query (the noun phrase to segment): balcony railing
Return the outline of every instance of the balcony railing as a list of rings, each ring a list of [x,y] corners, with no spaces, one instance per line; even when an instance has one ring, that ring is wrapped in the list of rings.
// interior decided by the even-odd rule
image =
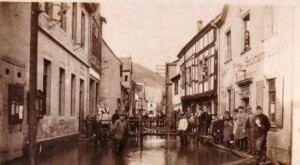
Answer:
[[[89,56],[89,63],[94,67],[100,71],[101,69],[101,43],[98,38],[94,35],[92,34],[91,40],[91,44]]]

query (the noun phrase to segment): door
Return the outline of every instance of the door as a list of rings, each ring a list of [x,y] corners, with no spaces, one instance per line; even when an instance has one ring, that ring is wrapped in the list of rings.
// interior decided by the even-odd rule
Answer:
[[[84,80],[80,79],[80,83],[79,98],[79,133],[83,133],[84,129]]]

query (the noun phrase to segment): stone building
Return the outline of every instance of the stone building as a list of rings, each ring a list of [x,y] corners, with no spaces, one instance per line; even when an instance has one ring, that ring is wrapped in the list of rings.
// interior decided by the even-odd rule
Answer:
[[[94,114],[97,99],[99,96],[99,90],[101,55],[102,21],[104,21],[100,14],[99,4],[95,3],[64,3],[45,2],[40,4],[40,11],[38,21],[38,41],[37,45],[38,49],[37,69],[37,88],[43,98],[44,106],[40,106],[40,113],[37,124],[37,136],[36,138],[42,152],[53,143],[76,139],[79,133],[83,129],[82,120],[85,116]],[[0,96],[1,100],[0,110],[1,114],[0,121],[0,138],[1,162],[6,161],[23,155],[23,148],[27,140],[28,120],[27,122],[28,103],[27,95],[29,88],[29,59],[31,19],[31,3],[0,3],[1,8],[0,12],[1,30],[1,35],[5,41],[0,43],[1,47],[1,72],[0,81],[1,89]]]
[[[114,113],[116,109],[121,109],[122,105],[121,94],[121,89],[122,69],[122,63],[118,57],[117,57],[104,40],[102,40],[102,58],[101,79],[101,85],[100,96],[104,103],[106,103],[110,114]]]
[[[165,88],[166,92],[166,98],[165,102],[166,100],[165,106],[166,104],[166,113],[167,115],[172,114],[173,114],[174,109],[172,101],[173,97],[172,92],[172,83],[171,78],[175,76],[176,68],[176,63],[177,63],[175,60],[174,62],[166,63],[166,77],[165,82],[166,80],[165,84],[166,83],[165,85],[166,89]]]
[[[135,104],[136,114],[143,115],[147,113],[147,102],[148,102],[146,98],[146,95],[145,84],[140,82],[136,82],[135,88],[134,92],[135,90],[134,96],[135,94],[135,102],[136,102]]]
[[[180,97],[181,95],[182,89],[181,91],[180,70],[180,66],[178,64],[178,60],[173,63],[177,64],[175,66],[175,75],[172,75],[174,76],[170,78],[172,79],[170,79],[172,83],[171,87],[172,93],[172,102],[175,113],[176,111],[177,113],[182,111],[182,106]]]
[[[147,101],[146,111],[149,115],[150,116],[156,116],[157,114],[157,107],[158,101],[156,97],[156,93],[157,91],[155,87],[145,86],[145,97]]]
[[[28,108],[28,96],[27,94],[29,90],[29,71],[30,41],[30,37],[31,3],[2,3],[0,5],[0,18],[1,28],[0,33],[1,37],[0,48],[0,164],[5,161],[20,157],[23,155],[23,146],[27,138],[28,126],[27,114]]]
[[[39,20],[38,65],[38,89],[40,89],[45,93],[46,103],[44,117],[39,121],[37,129],[37,140],[42,145],[45,140],[53,139],[54,142],[58,138],[64,138],[77,136],[83,124],[78,118],[82,119],[87,115],[94,115],[99,95],[100,86],[101,52],[101,28],[102,22],[98,8],[100,4],[92,3],[47,3],[41,3],[41,9],[45,11],[40,14]],[[65,14],[60,12],[64,6],[69,7]]]
[[[122,66],[122,78],[121,82],[122,88],[122,101],[124,106],[125,107],[120,110],[127,112],[132,112],[132,100],[134,93],[133,94],[132,77],[133,71],[132,66],[133,66],[131,57],[122,57],[118,58],[120,59],[123,65]]]
[[[293,93],[294,88],[293,84],[294,78],[293,60],[297,54],[294,52],[295,46],[295,42],[297,38],[295,24],[300,21],[293,20],[299,13],[296,12],[295,7],[289,6],[278,6],[274,5],[254,6],[230,5],[224,23],[220,28],[220,44],[219,48],[220,56],[219,63],[220,69],[219,80],[220,78],[219,89],[219,112],[221,113],[227,110],[232,113],[233,109],[240,105],[251,108],[255,112],[256,106],[262,106],[264,114],[268,116],[271,122],[271,129],[269,132],[267,142],[268,156],[272,159],[281,163],[290,164],[291,155],[292,123],[292,110],[294,102]]]

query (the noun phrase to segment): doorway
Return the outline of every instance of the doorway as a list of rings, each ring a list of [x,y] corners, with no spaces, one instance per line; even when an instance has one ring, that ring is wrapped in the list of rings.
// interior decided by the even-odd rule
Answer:
[[[80,79],[80,83],[79,98],[79,133],[83,133],[84,131],[84,80]]]

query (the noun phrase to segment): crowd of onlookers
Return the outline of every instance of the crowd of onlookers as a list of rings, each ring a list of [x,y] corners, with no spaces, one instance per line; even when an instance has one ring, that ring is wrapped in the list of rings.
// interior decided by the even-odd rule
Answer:
[[[240,106],[234,110],[232,115],[229,111],[226,111],[221,114],[211,114],[205,106],[200,113],[193,113],[188,107],[185,112],[179,110],[179,119],[175,118],[175,127],[177,124],[177,128],[180,138],[181,144],[187,144],[187,134],[195,135],[205,136],[211,136],[214,143],[223,145],[229,149],[234,149],[254,155],[261,161],[266,161],[266,150],[267,134],[271,126],[268,117],[262,113],[262,108],[258,105],[254,113],[250,107],[245,108]],[[96,137],[102,137],[99,134],[103,135],[104,131],[110,131],[114,130],[116,132],[120,131],[118,127],[120,127],[122,134],[124,134],[123,126],[125,119],[131,119],[126,124],[126,130],[133,132],[139,132],[141,119],[145,120],[143,127],[155,126],[157,128],[171,125],[166,120],[167,117],[162,114],[155,117],[157,118],[151,118],[146,114],[142,116],[137,116],[135,115],[128,117],[123,113],[119,114],[118,110],[110,117],[109,112],[105,105],[102,107],[100,102],[95,115],[96,116],[92,117],[87,116],[86,120],[86,127],[91,130],[93,130]],[[124,116],[120,122],[121,114]],[[100,121],[98,122],[91,122],[93,121]]]
[[[239,106],[238,108],[234,110],[233,114],[231,114],[227,111],[219,115],[208,112],[206,107],[204,107],[200,114],[195,114],[191,112],[189,108],[187,108],[186,112],[181,112],[179,116],[178,128],[181,143],[186,145],[187,141],[187,135],[191,133],[196,133],[203,136],[212,136],[213,142],[217,144],[221,144],[230,149],[235,149],[243,152],[247,152],[248,154],[257,155],[257,158],[261,161],[266,161],[266,147],[267,133],[271,126],[268,117],[262,113],[262,109],[259,105],[256,108],[255,114],[249,106],[246,110],[243,106]]]

